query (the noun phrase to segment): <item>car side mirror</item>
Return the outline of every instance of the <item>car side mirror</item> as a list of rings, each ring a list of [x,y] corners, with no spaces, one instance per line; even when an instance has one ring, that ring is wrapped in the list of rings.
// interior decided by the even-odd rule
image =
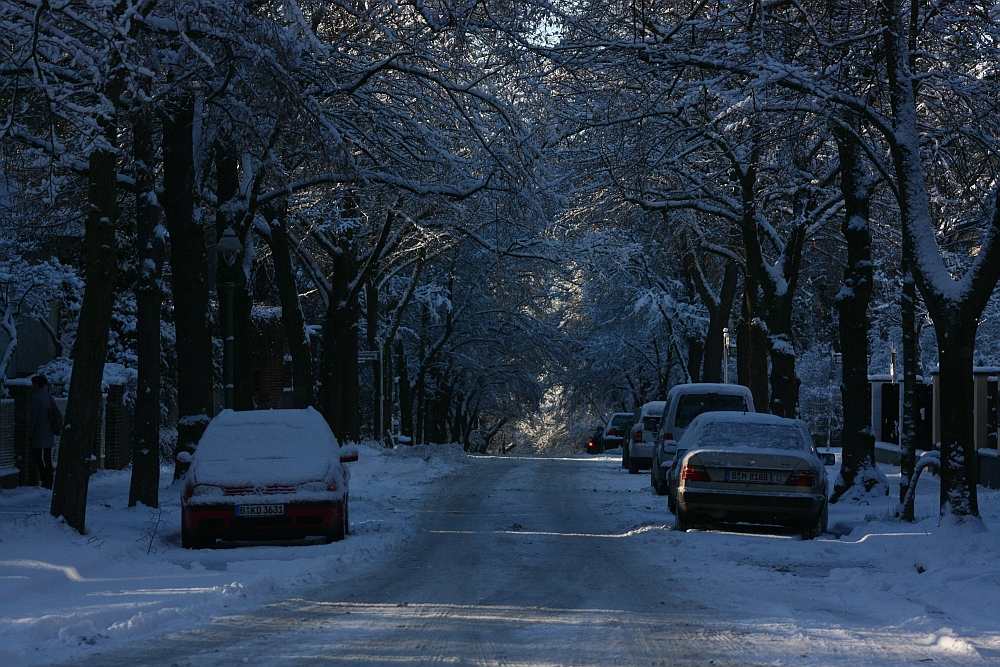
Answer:
[[[340,463],[351,463],[359,461],[359,455],[357,450],[352,450],[341,453],[340,458]]]
[[[830,452],[823,452],[818,454],[825,467],[826,466],[831,466],[836,464],[836,457],[834,453]]]

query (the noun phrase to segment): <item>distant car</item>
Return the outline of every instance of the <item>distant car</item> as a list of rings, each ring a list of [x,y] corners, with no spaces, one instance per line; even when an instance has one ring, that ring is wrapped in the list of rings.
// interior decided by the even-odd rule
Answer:
[[[584,445],[585,451],[589,454],[596,454],[603,451],[603,439],[604,427],[599,425],[593,428]]]
[[[602,451],[606,451],[610,449],[615,449],[622,446],[629,428],[635,419],[634,413],[628,412],[620,412],[618,413],[613,413],[604,430],[602,436]]]
[[[700,383],[687,383],[674,386],[667,395],[666,404],[657,435],[654,439],[656,443],[651,468],[651,485],[658,495],[669,494],[670,482],[668,472],[675,456],[677,444],[693,419],[703,412],[710,411],[724,411],[753,412],[755,408],[751,392],[746,386],[734,384]]]
[[[202,437],[186,476],[182,494],[181,541],[184,548],[210,547],[217,540],[244,540],[289,539],[319,536],[331,541],[343,539],[349,529],[349,472],[344,464],[357,460],[357,453],[340,447],[324,418],[312,408],[300,410],[223,411],[212,420]]]
[[[729,412],[706,412],[695,419],[678,444],[676,467],[679,471],[675,499],[676,528],[682,529],[708,522],[743,522],[791,527],[799,530],[804,538],[811,539],[827,531],[827,478],[824,465],[816,451],[806,428],[801,421],[764,414],[745,414]]]
[[[654,401],[643,404],[640,409],[638,418],[631,428],[629,438],[623,448],[623,466],[627,468],[630,474],[637,474],[640,469],[649,469],[652,465],[656,437],[666,404],[666,401]]]

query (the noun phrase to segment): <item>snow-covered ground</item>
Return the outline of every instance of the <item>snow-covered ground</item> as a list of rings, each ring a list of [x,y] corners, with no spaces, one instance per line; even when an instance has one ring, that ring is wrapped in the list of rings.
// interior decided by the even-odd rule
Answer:
[[[49,492],[38,488],[22,488],[0,493],[0,665],[23,665],[64,660],[89,651],[156,634],[199,625],[215,615],[255,607],[296,590],[356,576],[360,570],[383,562],[412,534],[422,498],[439,478],[461,467],[467,460],[458,446],[420,447],[383,450],[360,446],[360,462],[351,465],[351,537],[340,543],[287,546],[258,546],[189,551],[179,548],[179,484],[170,486],[172,469],[163,469],[159,511],[143,507],[127,508],[129,472],[103,471],[91,479],[88,512],[89,535],[82,536],[50,517],[48,510]]]
[[[927,663],[1000,664],[1000,492],[979,488],[979,503],[986,531],[938,525],[938,481],[926,473],[919,483],[916,505],[917,522],[910,524],[894,521],[895,497],[883,497],[869,504],[842,504],[830,506],[830,534],[809,542],[793,534],[776,535],[761,531],[692,530],[682,534],[658,529],[673,519],[663,508],[663,499],[654,495],[642,479],[616,471],[613,453],[595,491],[605,491],[607,512],[626,510],[632,516],[632,528],[663,556],[655,561],[674,580],[686,581],[698,592],[697,601],[719,618],[746,619],[733,628],[747,634],[746,649],[752,648],[751,634],[763,639],[759,659],[795,658],[786,664],[883,664],[851,652],[861,646],[884,651],[886,664],[909,663],[898,651],[900,645],[910,645]],[[882,466],[895,495],[899,480],[898,467]],[[844,654],[834,663],[831,658],[839,645]]]

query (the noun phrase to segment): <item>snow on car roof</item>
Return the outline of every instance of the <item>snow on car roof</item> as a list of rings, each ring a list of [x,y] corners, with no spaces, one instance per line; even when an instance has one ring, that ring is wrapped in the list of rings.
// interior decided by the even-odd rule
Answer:
[[[702,393],[715,393],[739,395],[750,395],[750,389],[742,385],[722,383],[687,383],[676,385],[670,390],[670,395],[679,394]]]
[[[666,405],[666,401],[651,401],[642,405],[641,412],[643,415],[647,415],[651,413],[662,413],[664,410]]]
[[[691,426],[702,425],[709,423],[724,423],[722,422],[745,424],[790,425],[796,425],[801,424],[799,420],[786,418],[766,413],[728,411],[711,411],[702,413],[692,421]]]
[[[311,407],[304,409],[262,410],[242,411],[224,410],[211,421],[199,443],[197,450],[198,458],[203,460],[224,458],[262,456],[274,457],[319,455],[325,456],[338,447],[337,441],[322,415]]]

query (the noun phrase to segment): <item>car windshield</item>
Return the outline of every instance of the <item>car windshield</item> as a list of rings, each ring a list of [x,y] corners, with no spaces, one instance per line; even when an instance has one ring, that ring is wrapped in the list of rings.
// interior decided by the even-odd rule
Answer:
[[[688,394],[680,398],[676,412],[675,425],[680,428],[686,428],[693,419],[704,412],[717,411],[747,411],[747,405],[744,397],[740,395],[728,394]]]
[[[791,425],[754,423],[726,422],[707,424],[701,428],[698,437],[698,447],[738,447],[771,448],[789,450],[803,450],[808,449],[799,428]]]
[[[609,426],[615,429],[621,429],[629,427],[632,423],[634,419],[634,415],[630,414],[618,414],[613,417]]]
[[[642,418],[643,425],[643,429],[647,431],[652,431],[654,432],[658,429],[661,419],[659,416],[646,416]]]

